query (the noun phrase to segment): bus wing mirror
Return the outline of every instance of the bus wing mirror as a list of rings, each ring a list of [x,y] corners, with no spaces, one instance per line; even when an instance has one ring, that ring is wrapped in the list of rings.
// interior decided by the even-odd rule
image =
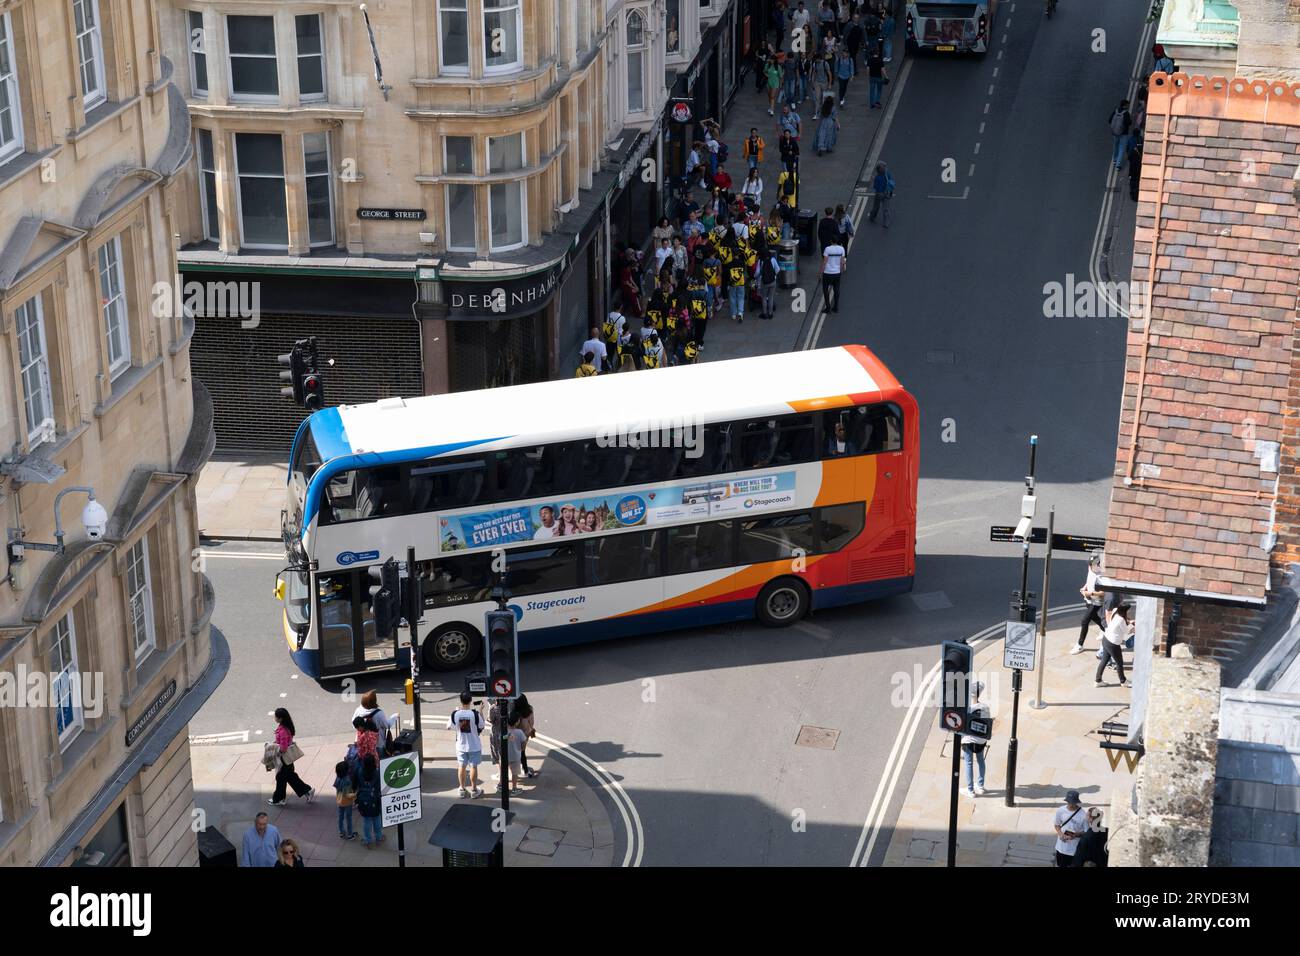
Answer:
[[[283,577],[277,575],[277,579],[275,587],[275,596],[277,600],[283,602],[286,590],[286,585]]]

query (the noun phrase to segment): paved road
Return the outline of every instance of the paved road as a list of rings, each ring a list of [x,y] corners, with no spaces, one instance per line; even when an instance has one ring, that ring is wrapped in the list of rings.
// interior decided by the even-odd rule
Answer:
[[[1040,502],[1057,505],[1058,531],[1103,532],[1123,372],[1123,320],[1044,318],[1043,283],[1087,278],[1107,186],[1108,112],[1125,92],[1143,24],[1139,5],[1117,1],[1062,4],[1054,21],[1044,23],[1036,3],[1004,4],[993,54],[981,60],[915,60],[882,150],[899,179],[898,215],[887,237],[863,228],[845,284],[846,309],[826,324],[818,344],[867,342],[918,397],[922,410],[922,506],[916,593],[899,599],[825,613],[786,632],[734,625],[529,655],[524,662],[525,683],[544,732],[579,748],[618,778],[638,809],[645,832],[645,864],[849,864],[885,772],[909,779],[918,746],[891,755],[915,680],[935,663],[937,641],[969,634],[1003,618],[1020,566],[1015,547],[987,543],[987,525],[1014,523],[1030,432],[1040,435]],[[272,729],[267,710],[289,705],[303,733],[335,732],[351,708],[337,700],[337,686],[295,679],[276,630],[271,561],[213,558],[208,565],[219,595],[215,619],[235,653],[231,676],[191,725],[195,735]],[[1060,565],[1054,575],[1053,605],[1076,601],[1081,565]],[[1131,235],[1131,205],[1122,189],[1102,234]],[[795,745],[804,726],[839,731],[832,750]],[[887,827],[905,787],[880,793]],[[1111,53],[1090,52],[1094,28],[1106,29]],[[958,182],[941,182],[943,159],[956,159]],[[957,441],[942,442],[943,419],[953,419]],[[459,687],[458,674],[442,678],[448,691]],[[452,696],[431,687],[425,700]],[[393,676],[373,683],[394,691]]]

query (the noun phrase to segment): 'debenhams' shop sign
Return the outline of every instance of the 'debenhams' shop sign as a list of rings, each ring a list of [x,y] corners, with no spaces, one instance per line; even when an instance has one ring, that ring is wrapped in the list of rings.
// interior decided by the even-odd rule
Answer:
[[[534,313],[544,308],[555,294],[568,262],[568,256],[543,272],[527,276],[493,282],[465,282],[450,280],[444,282],[449,319],[492,319],[513,318]]]

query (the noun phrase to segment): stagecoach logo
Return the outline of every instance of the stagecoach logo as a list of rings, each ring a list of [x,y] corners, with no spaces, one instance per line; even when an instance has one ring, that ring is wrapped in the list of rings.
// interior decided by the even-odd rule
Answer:
[[[378,560],[380,552],[376,551],[357,552],[345,551],[338,554],[336,560],[338,564],[345,567],[360,562],[368,562]]]
[[[788,502],[792,500],[792,495],[784,495],[786,496],[763,498],[749,498],[744,501],[744,508],[763,507],[775,504],[780,504]]]

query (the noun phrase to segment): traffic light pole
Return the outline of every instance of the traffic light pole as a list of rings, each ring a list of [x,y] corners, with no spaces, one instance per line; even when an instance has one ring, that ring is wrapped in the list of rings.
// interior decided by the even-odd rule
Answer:
[[[507,698],[494,698],[498,726],[493,729],[497,731],[500,761],[500,776],[501,804],[503,812],[503,820],[509,821],[509,729],[508,716],[509,702]],[[500,576],[496,593],[496,599],[498,603],[498,610],[508,610],[507,600],[504,585],[504,576]],[[492,674],[488,674],[489,687],[491,686]]]
[[[1023,671],[1014,668],[1012,675],[1013,706],[1011,735],[1008,742],[1005,805],[1009,807],[1015,806],[1015,787],[1018,751],[1018,713]],[[1033,622],[1033,610],[1030,605],[1028,591],[1029,551],[1032,534],[1027,534],[1023,540],[1021,579],[1016,608],[1019,622]],[[1034,495],[1037,436],[1033,435],[1030,440],[1029,473],[1025,480],[1028,495]]]
[[[1040,599],[1041,609],[1039,628],[1037,664],[1037,687],[1036,696],[1030,705],[1035,709],[1043,709],[1046,705],[1043,699],[1043,677],[1045,669],[1048,602],[1050,579],[1050,570],[1053,548],[1054,522],[1054,506],[1049,512],[1047,543],[1047,551],[1045,559],[1043,582]]]
[[[961,735],[953,732],[950,736],[952,748],[952,756],[950,790],[950,805],[948,827],[947,867],[954,867],[956,863],[958,806],[961,768]]]
[[[424,762],[420,693],[418,676],[420,648],[418,633],[418,622],[422,614],[422,601],[417,583],[418,578],[414,547],[409,545],[407,555],[407,565],[410,584],[407,591],[411,596],[411,606],[407,609],[410,638],[410,664],[412,684],[412,699],[414,726],[421,768]]]

